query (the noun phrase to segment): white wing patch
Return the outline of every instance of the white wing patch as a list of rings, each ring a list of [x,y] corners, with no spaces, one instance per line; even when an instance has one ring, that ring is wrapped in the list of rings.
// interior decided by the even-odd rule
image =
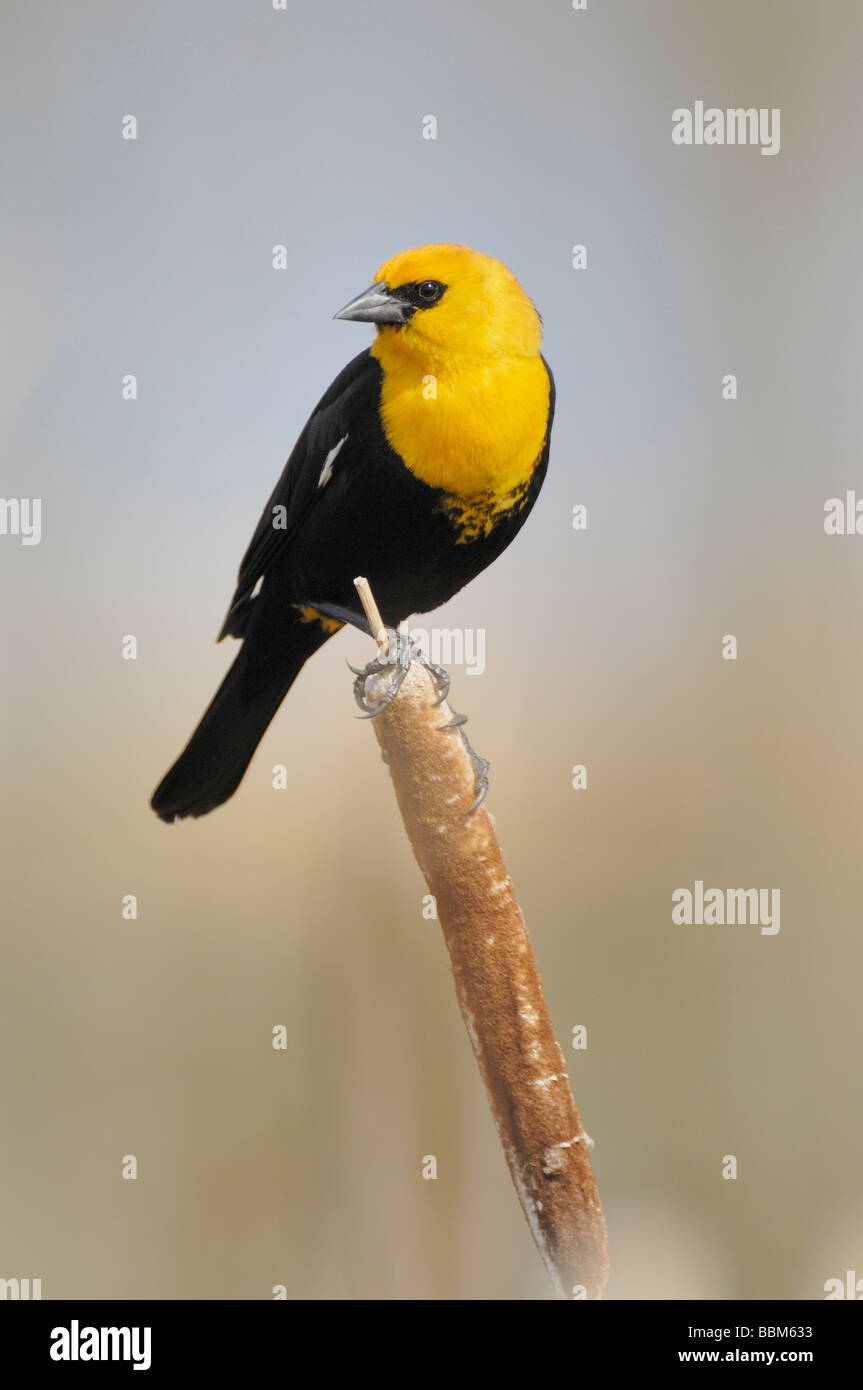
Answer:
[[[318,488],[321,489],[328,483],[332,476],[333,468],[333,464],[342,447],[348,438],[347,433],[328,453],[324,462],[318,482]]]

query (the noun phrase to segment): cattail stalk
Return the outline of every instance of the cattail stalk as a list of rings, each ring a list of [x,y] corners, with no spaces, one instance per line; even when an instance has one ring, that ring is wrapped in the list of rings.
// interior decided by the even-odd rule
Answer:
[[[469,812],[476,798],[476,768],[460,728],[441,729],[454,718],[447,702],[437,703],[438,693],[427,668],[413,661],[394,700],[372,720],[395,790],[397,801],[414,854],[434,898],[452,966],[459,1004],[484,1083],[511,1176],[535,1241],[560,1296],[599,1299],[608,1274],[607,1232],[590,1159],[590,1141],[584,1130],[548,1010],[533,949],[497,839],[492,818],[484,806]],[[385,673],[368,675],[362,691],[369,707],[382,699],[390,681]],[[366,609],[382,655],[385,637],[377,610]]]

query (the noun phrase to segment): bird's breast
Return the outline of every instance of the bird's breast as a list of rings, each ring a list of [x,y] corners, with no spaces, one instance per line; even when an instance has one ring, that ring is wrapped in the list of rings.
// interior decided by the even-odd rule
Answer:
[[[427,370],[415,360],[377,352],[382,368],[380,413],[387,440],[402,462],[418,478],[467,510],[510,510],[527,487],[543,449],[548,424],[550,391],[548,374],[540,356],[465,364],[444,370]]]

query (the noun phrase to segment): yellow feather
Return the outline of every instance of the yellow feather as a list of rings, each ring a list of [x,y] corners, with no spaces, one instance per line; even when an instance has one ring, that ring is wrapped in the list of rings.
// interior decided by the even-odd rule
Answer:
[[[318,623],[324,631],[330,634],[336,633],[345,625],[341,622],[321,614],[314,607],[304,604],[294,604],[293,606],[298,613],[303,623]]]

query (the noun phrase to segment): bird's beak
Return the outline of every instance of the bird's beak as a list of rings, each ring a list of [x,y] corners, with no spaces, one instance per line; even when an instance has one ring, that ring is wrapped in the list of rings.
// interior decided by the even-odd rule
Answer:
[[[379,324],[401,325],[406,323],[413,312],[413,307],[397,297],[389,290],[384,282],[376,282],[351,301],[334,315],[334,319],[349,320]]]

